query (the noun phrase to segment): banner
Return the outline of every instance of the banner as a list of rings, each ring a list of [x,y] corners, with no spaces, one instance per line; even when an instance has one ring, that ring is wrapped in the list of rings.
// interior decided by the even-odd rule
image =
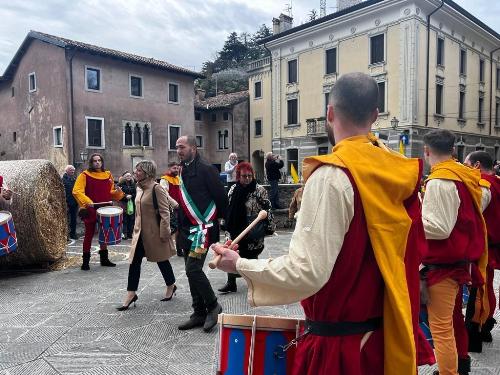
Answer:
[[[290,172],[291,176],[293,180],[293,182],[297,184],[299,181],[299,177],[297,172],[293,163],[291,163]]]

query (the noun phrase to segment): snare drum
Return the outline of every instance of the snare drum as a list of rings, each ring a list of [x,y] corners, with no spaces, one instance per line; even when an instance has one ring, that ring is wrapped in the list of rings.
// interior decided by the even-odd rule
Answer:
[[[96,212],[99,225],[99,234],[98,238],[99,244],[112,245],[120,244],[122,235],[123,212],[122,208],[114,206],[108,206],[104,207],[98,208]]]
[[[13,252],[17,251],[17,240],[16,233],[12,216],[10,212],[6,211],[0,211],[0,256],[6,255]]]
[[[298,337],[303,327],[303,320],[299,319],[283,318],[263,316],[219,314],[219,333],[220,337],[218,370],[217,375],[231,375],[235,374],[242,375],[272,374],[281,375],[291,374],[296,349],[295,345],[291,345],[286,351],[284,347],[294,339]]]

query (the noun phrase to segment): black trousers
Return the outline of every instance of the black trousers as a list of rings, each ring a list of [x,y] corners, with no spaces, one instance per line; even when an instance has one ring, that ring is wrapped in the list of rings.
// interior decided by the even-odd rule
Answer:
[[[72,206],[68,205],[68,209],[67,213],[68,217],[68,233],[70,238],[76,239],[76,230],[77,220],[78,206]]]
[[[132,238],[133,231],[135,222],[135,213],[131,215],[127,215],[125,212],[123,215],[123,234],[125,234],[128,238]]]
[[[145,255],[144,246],[143,247],[142,237],[139,237],[134,254],[134,257],[129,267],[128,280],[127,291],[137,291],[140,277],[142,259]],[[166,285],[169,286],[175,283],[175,277],[169,259],[161,262],[157,262],[158,266],[160,270]]]
[[[270,188],[270,192],[269,196],[271,204],[273,209],[277,209],[280,208],[279,198],[278,181],[279,180],[269,180]]]
[[[217,299],[206,275],[203,271],[203,266],[208,252],[199,259],[197,258],[189,257],[189,250],[183,250],[185,263],[186,274],[188,279],[192,300],[192,306],[194,311],[194,315],[202,316],[206,316],[208,311],[213,310],[217,305]]]

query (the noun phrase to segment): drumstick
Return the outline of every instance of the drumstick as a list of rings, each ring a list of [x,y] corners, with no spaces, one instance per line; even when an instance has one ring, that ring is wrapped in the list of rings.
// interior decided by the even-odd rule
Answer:
[[[241,241],[243,237],[249,233],[250,231],[258,222],[267,218],[267,213],[265,210],[261,210],[258,214],[258,215],[232,242],[230,246],[231,249],[234,245],[235,245],[240,241]],[[214,270],[217,266],[222,256],[218,254],[209,262],[209,267]]]
[[[109,202],[96,202],[92,204],[94,205],[101,205],[110,204],[114,203],[111,201],[107,201]]]

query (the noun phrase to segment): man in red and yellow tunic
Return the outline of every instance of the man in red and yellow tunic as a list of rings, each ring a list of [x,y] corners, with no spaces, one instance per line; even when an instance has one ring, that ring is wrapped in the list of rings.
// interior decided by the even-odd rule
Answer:
[[[175,162],[170,162],[168,165],[168,169],[165,174],[166,175],[161,176],[160,185],[166,189],[168,193],[176,202],[180,203],[181,201],[180,176],[179,178],[180,167],[179,163]],[[177,230],[173,233],[176,246],[176,251],[178,256],[183,257],[182,249],[179,248],[177,239],[178,237],[178,232]],[[179,221],[179,208],[175,208],[172,214],[175,218],[175,226],[177,226]],[[174,221],[171,215],[171,227],[173,227]]]
[[[426,267],[426,276],[429,298],[427,305],[430,328],[433,338],[440,375],[452,375],[468,373],[470,369],[470,358],[467,353],[470,348],[471,336],[467,337],[462,312],[462,299],[461,286],[465,284],[480,288],[484,283],[487,258],[486,233],[482,212],[489,202],[490,195],[487,182],[481,179],[480,171],[466,167],[452,159],[455,140],[454,134],[448,130],[438,129],[424,135],[424,155],[431,167],[431,172],[427,180],[425,193],[422,205],[422,216],[425,233],[428,243],[428,251],[424,256],[423,263]],[[478,293],[476,312],[468,324],[469,334],[475,331],[470,328],[475,325],[478,333],[480,324],[484,323],[488,312],[487,304],[482,297],[484,292],[480,289]],[[475,296],[470,295],[475,303]]]
[[[218,267],[227,272],[239,272],[248,283],[248,298],[251,305],[279,305],[301,301],[305,313],[307,334],[298,344],[292,373],[298,375],[417,374],[416,332],[418,325],[418,266],[420,259],[420,246],[425,246],[418,195],[422,165],[418,159],[408,159],[388,149],[370,133],[371,125],[377,119],[378,86],[372,78],[362,73],[350,73],[340,77],[331,91],[327,117],[329,139],[338,141],[330,155],[312,157],[304,160],[303,176],[306,180],[303,195],[302,206],[287,254],[275,259],[251,260],[240,258],[237,253],[220,244],[212,246],[213,250],[223,256]]]
[[[110,202],[114,200],[118,201],[124,197],[124,193],[119,188],[115,189],[114,181],[110,171],[104,170],[104,163],[102,155],[95,153],[90,156],[89,161],[88,169],[84,171],[78,176],[73,189],[73,195],[78,203],[82,213],[81,217],[85,227],[85,232],[83,244],[83,262],[81,268],[83,270],[89,270],[90,252],[92,239],[94,235],[97,220],[96,213],[97,206],[94,203]],[[109,261],[107,246],[104,244],[100,246],[100,262],[102,266],[114,267],[116,265]]]
[[[485,342],[492,342],[492,338],[491,331],[496,323],[496,321],[493,317],[496,306],[496,298],[493,287],[494,269],[500,269],[500,178],[495,174],[493,161],[490,155],[484,151],[475,151],[468,155],[463,163],[480,170],[482,178],[490,183],[491,200],[487,208],[484,210],[483,215],[487,228],[488,244],[488,264],[486,270],[486,291],[488,296],[489,306],[489,312],[488,317],[481,329],[481,339]]]

